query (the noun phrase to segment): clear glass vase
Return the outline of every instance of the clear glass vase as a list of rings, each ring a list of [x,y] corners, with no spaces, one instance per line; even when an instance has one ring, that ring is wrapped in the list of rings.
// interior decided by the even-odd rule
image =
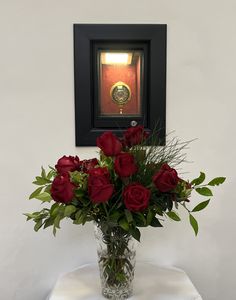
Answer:
[[[97,244],[98,261],[101,281],[102,293],[105,298],[112,299],[127,299],[132,295],[133,291],[133,282],[135,266],[136,251],[137,241],[129,234],[120,227],[110,227],[105,224],[102,225],[95,223],[95,236]]]

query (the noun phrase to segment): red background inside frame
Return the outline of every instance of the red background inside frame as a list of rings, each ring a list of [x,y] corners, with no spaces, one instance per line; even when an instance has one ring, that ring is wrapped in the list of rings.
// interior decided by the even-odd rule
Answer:
[[[136,115],[140,115],[140,59],[138,59],[137,64],[133,65],[107,65],[105,64],[101,65],[100,95],[100,111],[101,115],[119,115],[119,109],[118,105],[113,102],[110,95],[110,91],[112,86],[119,81],[121,81],[128,85],[131,91],[131,97],[127,104],[123,108],[123,114]]]

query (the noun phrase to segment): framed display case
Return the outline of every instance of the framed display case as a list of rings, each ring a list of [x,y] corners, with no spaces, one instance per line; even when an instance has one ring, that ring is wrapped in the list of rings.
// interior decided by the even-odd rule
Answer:
[[[103,131],[111,130],[120,136],[127,127],[143,124],[146,130],[151,130],[158,124],[159,136],[163,145],[165,141],[166,88],[166,25],[130,25],[121,24],[117,25],[113,24],[74,24],[74,60],[75,82],[75,114],[76,136],[76,146],[96,145],[96,137],[100,135]]]

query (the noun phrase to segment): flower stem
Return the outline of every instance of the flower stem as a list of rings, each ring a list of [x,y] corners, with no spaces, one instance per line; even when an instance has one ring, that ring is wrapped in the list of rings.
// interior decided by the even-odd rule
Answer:
[[[103,207],[105,211],[107,217],[107,219],[109,215],[107,209],[107,208],[105,203],[101,203],[103,204]]]

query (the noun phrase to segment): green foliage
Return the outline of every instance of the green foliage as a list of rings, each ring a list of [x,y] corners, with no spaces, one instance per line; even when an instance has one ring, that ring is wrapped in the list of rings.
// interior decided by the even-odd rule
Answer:
[[[72,222],[75,224],[82,224],[83,223],[85,218],[82,210],[80,210],[76,212],[75,216],[75,220]]]
[[[30,195],[29,199],[35,199],[39,200],[49,208],[44,208],[40,211],[25,214],[28,220],[34,221],[34,230],[37,231],[42,228],[52,227],[54,236],[61,225],[61,221],[65,218],[71,219],[74,224],[79,224],[84,225],[85,223],[93,220],[101,225],[103,233],[114,228],[120,228],[122,234],[131,234],[136,240],[140,241],[140,233],[139,228],[148,226],[157,227],[162,227],[162,222],[165,216],[175,221],[180,221],[181,219],[175,210],[182,206],[189,214],[189,221],[197,236],[198,230],[198,224],[192,213],[200,211],[207,207],[210,200],[204,201],[198,204],[191,210],[187,207],[190,200],[191,193],[194,189],[199,195],[208,197],[212,196],[211,187],[220,185],[225,181],[225,177],[217,177],[208,182],[208,184],[204,184],[206,177],[205,172],[200,172],[199,176],[190,182],[180,178],[178,185],[168,192],[160,192],[153,182],[153,177],[160,169],[163,163],[167,163],[173,168],[185,160],[186,155],[182,152],[188,148],[189,142],[182,142],[177,139],[167,139],[165,146],[159,147],[158,131],[154,130],[154,133],[145,141],[140,144],[130,147],[126,146],[123,150],[132,154],[138,167],[138,172],[127,178],[120,178],[116,173],[114,169],[114,157],[107,157],[101,151],[99,166],[108,168],[109,172],[109,182],[114,185],[114,195],[105,203],[93,203],[89,197],[88,186],[88,174],[84,172],[80,169],[69,173],[69,179],[75,185],[74,196],[69,204],[52,202],[51,189],[53,180],[58,174],[56,168],[50,167],[48,173],[42,166],[40,176],[36,176],[34,183],[37,187]],[[123,200],[123,192],[125,187],[132,183],[136,183],[141,184],[149,190],[151,194],[148,207],[139,212],[133,212],[128,210]],[[122,273],[116,272],[117,281],[122,281]]]
[[[33,199],[34,198],[42,201],[43,202],[50,202],[52,199],[50,193],[51,185],[52,181],[51,180],[54,175],[55,178],[56,174],[56,170],[52,169],[47,173],[43,167],[41,167],[41,176],[36,176],[36,180],[32,184],[39,185],[41,186],[39,187],[33,192],[31,194],[29,197],[29,199]]]
[[[200,173],[199,177],[196,178],[191,181],[191,184],[194,185],[199,185],[204,182],[205,178],[206,177],[204,172],[200,172]]]
[[[225,183],[223,182],[227,179],[224,177],[217,177],[213,179],[208,183],[208,185],[213,186],[219,185],[223,183]]]
[[[159,212],[161,216],[163,211],[164,212],[167,210],[171,211],[173,207],[173,200],[171,194],[155,194],[155,193],[151,196],[153,197],[153,201],[155,204],[155,209]]]
[[[77,210],[75,206],[73,205],[69,205],[65,207],[64,214],[65,217],[69,217]]]
[[[36,195],[38,196],[33,197],[35,198],[42,201],[43,202],[50,202],[52,199],[50,194],[46,192],[41,192],[43,193]]]
[[[192,211],[193,212],[197,212],[202,210],[209,204],[210,200],[205,200],[207,201],[204,201],[200,203],[196,206],[194,208]]]
[[[27,221],[32,220],[30,219],[34,219],[41,213],[39,212],[36,212],[32,213],[24,213],[23,215],[27,216]]]
[[[125,213],[126,219],[128,223],[132,223],[133,222],[133,218],[132,214],[129,210],[125,209]]]
[[[146,219],[142,213],[140,212],[136,212],[138,213],[134,213],[133,216],[134,219],[137,226],[140,227],[145,227],[147,226]]]
[[[53,217],[56,217],[57,213],[58,215],[60,205],[58,204],[60,203],[54,203],[51,207],[50,211],[50,215]]]
[[[63,216],[59,215],[57,215],[54,220],[54,223],[53,223],[55,227],[56,228],[60,229],[60,222],[63,218]]]
[[[79,197],[83,196],[87,187],[87,179],[88,175],[85,173],[84,173],[77,171],[73,171],[75,172],[70,172],[71,181],[77,185],[78,187],[79,185],[79,189],[77,189],[77,196]],[[79,194],[80,192],[80,196]]]
[[[156,217],[154,217],[151,222],[150,225],[153,227],[163,227],[163,226],[160,222]]]
[[[155,212],[154,212],[150,209],[149,208],[147,215],[146,222],[147,226],[151,224],[152,221],[155,216]]]
[[[52,217],[48,217],[50,218],[45,219],[44,225],[44,229],[53,225],[54,223],[54,219]]]
[[[208,196],[213,196],[212,192],[209,188],[205,187],[200,187],[202,188],[198,188],[194,189],[201,195],[206,196],[210,197]]]
[[[129,224],[126,218],[121,218],[119,222],[120,227],[124,229],[125,231],[129,231]]]
[[[116,211],[112,213],[109,217],[109,222],[116,224],[117,224],[118,220],[122,215],[122,213],[118,211]]]
[[[181,221],[180,217],[175,213],[177,212],[171,211],[167,212],[166,211],[167,216],[171,219],[175,221]]]
[[[131,227],[129,231],[129,232],[136,240],[140,242],[140,238],[141,234],[138,228],[136,227]]]
[[[42,219],[41,219],[37,221],[34,227],[34,229],[36,232],[41,228],[43,224]]]
[[[44,187],[43,186],[38,188],[32,193],[31,194],[29,197],[29,199],[32,199],[39,195],[42,190]]]
[[[51,182],[51,181],[45,178],[44,178],[37,176],[35,182],[34,180],[33,184],[38,185],[44,185]]]
[[[194,231],[196,236],[197,236],[198,232],[198,223],[196,219],[190,214],[189,215],[189,220],[192,227]]]

